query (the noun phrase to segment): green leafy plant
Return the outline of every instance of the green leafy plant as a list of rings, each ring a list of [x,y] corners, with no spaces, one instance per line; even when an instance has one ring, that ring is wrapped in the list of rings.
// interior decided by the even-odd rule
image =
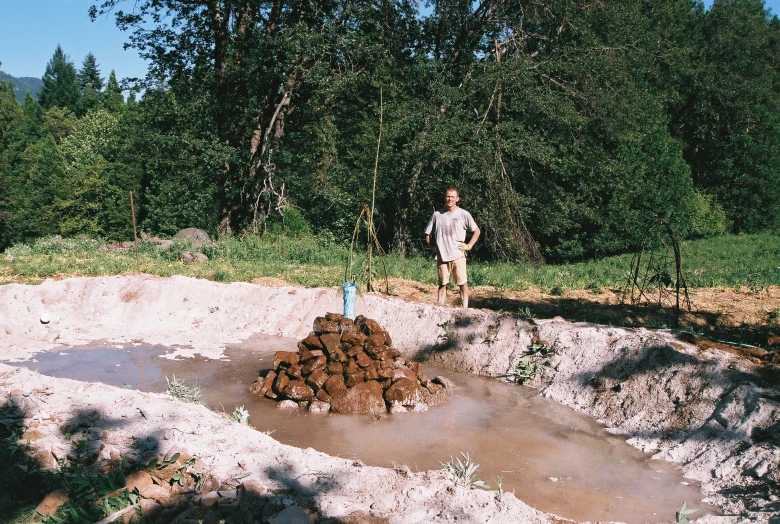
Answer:
[[[45,522],[50,523],[81,522],[94,522],[138,502],[141,496],[135,491],[128,491],[125,487],[125,463],[123,459],[118,466],[108,473],[98,473],[81,466],[64,470],[60,474],[64,489],[68,492],[69,501],[60,508],[56,514],[46,518]]]
[[[534,355],[539,355],[543,357],[547,357],[554,354],[554,350],[549,346],[545,343],[541,341],[536,341],[531,344],[529,350],[529,354]]]
[[[538,369],[536,362],[529,356],[526,356],[518,361],[510,370],[509,375],[513,380],[515,382],[522,385],[533,379]]]
[[[78,458],[82,458],[87,452],[88,446],[88,440],[86,437],[82,437],[73,444],[73,451]]]
[[[503,482],[503,478],[499,475],[496,476],[496,481],[497,485],[496,494],[500,496],[501,495],[503,494],[503,488],[502,486]]]
[[[235,408],[231,415],[231,418],[239,423],[249,425],[250,423],[250,416],[247,410],[246,410],[243,405]]]
[[[585,285],[585,289],[596,295],[601,294],[602,290],[602,289],[599,285],[594,282],[591,282]]]
[[[536,315],[531,311],[529,307],[524,307],[526,308],[520,308],[518,312],[519,316],[531,319],[536,317]]]
[[[167,388],[168,393],[174,397],[193,403],[201,403],[201,394],[199,386],[196,384],[192,386],[189,386],[182,380],[177,379],[174,374],[171,379],[166,376]]]
[[[676,524],[689,524],[690,520],[685,516],[694,513],[699,510],[692,508],[687,508],[686,502],[683,502],[681,509],[675,513],[675,520]]]
[[[472,462],[468,453],[461,452],[464,461],[457,457],[450,457],[449,461],[445,463],[441,462],[442,468],[448,473],[455,486],[462,485],[470,489],[477,488],[490,489],[490,486],[475,475],[480,465]]]

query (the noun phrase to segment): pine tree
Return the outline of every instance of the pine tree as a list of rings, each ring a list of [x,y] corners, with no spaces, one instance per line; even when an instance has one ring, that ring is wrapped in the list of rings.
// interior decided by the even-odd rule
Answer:
[[[81,70],[78,73],[78,79],[79,87],[82,93],[91,84],[94,90],[101,91],[104,85],[103,79],[100,77],[100,73],[96,59],[92,53],[88,53],[83,62]]]
[[[39,94],[39,100],[43,108],[60,107],[75,110],[79,97],[79,93],[76,70],[74,65],[69,58],[58,45],[52,58],[47,65],[43,79],[43,85]]]
[[[78,73],[78,81],[80,97],[77,114],[82,115],[99,105],[101,101],[101,91],[103,87],[103,80],[100,76],[100,72],[94,55],[90,52],[84,59],[81,70]]]
[[[21,109],[15,96],[13,86],[11,83],[0,82],[0,155],[2,155],[10,145],[17,135],[19,127],[23,117]]]
[[[22,104],[23,120],[23,131],[29,141],[35,141],[40,138],[41,128],[43,121],[43,111],[39,103],[34,99],[29,91],[25,95],[24,103]]]
[[[124,100],[121,88],[117,80],[116,75],[114,70],[112,70],[104,93],[103,94],[103,105],[109,112],[121,112],[124,106]]]
[[[11,191],[12,181],[9,172],[14,160],[15,152],[13,146],[19,139],[21,123],[23,119],[22,111],[15,96],[11,83],[0,82],[0,250],[8,244],[8,223],[12,216],[10,211]]]

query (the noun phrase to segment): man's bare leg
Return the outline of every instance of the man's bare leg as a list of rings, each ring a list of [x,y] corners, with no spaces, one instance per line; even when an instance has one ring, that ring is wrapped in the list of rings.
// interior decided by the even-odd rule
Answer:
[[[463,308],[468,308],[469,296],[470,292],[469,291],[468,283],[459,286],[460,290],[460,294]]]
[[[447,292],[446,285],[440,285],[438,289],[438,304],[441,305],[445,305]]]

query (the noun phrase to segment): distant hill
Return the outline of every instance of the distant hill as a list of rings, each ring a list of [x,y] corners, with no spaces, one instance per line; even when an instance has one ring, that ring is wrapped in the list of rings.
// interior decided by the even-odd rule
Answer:
[[[30,91],[33,97],[37,99],[38,93],[41,88],[43,83],[41,78],[25,77],[16,78],[0,70],[0,82],[6,82],[11,81],[13,84],[16,97],[20,104],[23,103],[27,91]]]

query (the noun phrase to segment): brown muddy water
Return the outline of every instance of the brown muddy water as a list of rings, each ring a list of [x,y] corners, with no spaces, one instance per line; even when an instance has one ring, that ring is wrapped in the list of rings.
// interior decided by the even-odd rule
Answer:
[[[502,487],[536,509],[579,521],[670,522],[683,503],[699,509],[692,517],[718,513],[716,509],[700,502],[701,495],[694,482],[684,479],[673,463],[655,460],[624,442],[621,438],[610,434],[593,419],[539,395],[534,389],[476,376],[428,367],[424,372],[429,376],[444,375],[457,385],[448,402],[427,412],[395,414],[378,420],[368,416],[353,416],[278,409],[273,401],[250,395],[247,390],[260,371],[271,367],[275,350],[295,350],[298,341],[276,337],[256,336],[237,347],[227,348],[224,359],[214,360],[199,357],[184,359],[160,358],[173,352],[171,348],[139,344],[131,347],[89,347],[38,353],[28,361],[12,363],[47,375],[156,392],[166,391],[166,376],[200,387],[204,403],[215,411],[230,413],[239,405],[248,410],[253,428],[269,433],[280,442],[302,448],[310,447],[337,457],[360,460],[365,464],[386,467],[404,464],[417,471],[442,468],[442,463],[465,452],[480,467],[476,475],[496,489],[498,475],[502,480]]]

